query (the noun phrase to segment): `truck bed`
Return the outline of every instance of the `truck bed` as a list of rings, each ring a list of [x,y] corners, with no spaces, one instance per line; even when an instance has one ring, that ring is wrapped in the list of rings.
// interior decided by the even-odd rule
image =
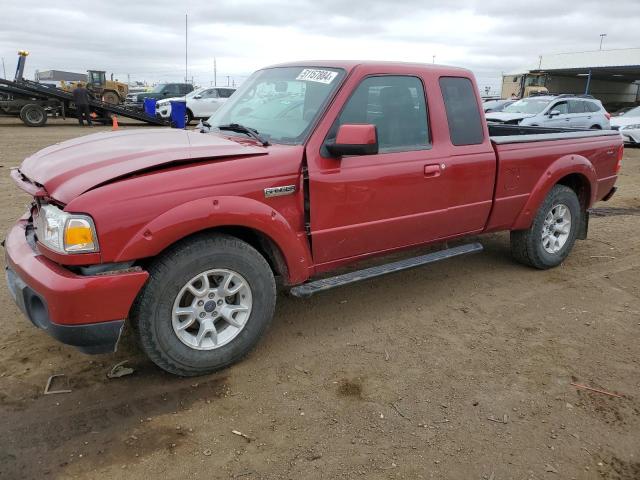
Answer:
[[[584,200],[587,208],[595,201],[601,200],[610,192],[616,180],[618,160],[622,146],[622,139],[619,132],[611,130],[589,130],[489,124],[489,134],[497,158],[498,168],[495,187],[494,206],[486,231],[525,228],[529,222],[528,217],[522,217],[520,212],[528,212],[529,217],[534,214],[534,209],[529,207],[532,194],[544,196],[546,192],[544,185],[551,185],[562,180],[565,171],[574,173],[577,168],[567,168],[577,162],[580,166],[577,171],[592,183],[584,192]],[[515,217],[520,218],[521,225],[512,223]]]

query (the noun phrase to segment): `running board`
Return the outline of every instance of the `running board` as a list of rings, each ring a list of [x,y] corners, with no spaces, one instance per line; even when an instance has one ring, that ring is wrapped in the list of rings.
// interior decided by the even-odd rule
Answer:
[[[368,268],[295,286],[289,291],[293,296],[301,298],[307,298],[319,292],[392,273],[409,269],[455,257],[479,252],[483,250],[483,246],[479,243],[471,243],[407,259],[378,266]]]

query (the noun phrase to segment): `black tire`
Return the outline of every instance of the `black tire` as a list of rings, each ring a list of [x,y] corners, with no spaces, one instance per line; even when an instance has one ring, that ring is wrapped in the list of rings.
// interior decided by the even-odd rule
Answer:
[[[575,242],[582,219],[583,212],[576,193],[571,189],[563,185],[555,185],[549,193],[538,210],[531,226],[528,230],[512,231],[510,236],[511,252],[514,259],[523,264],[540,269],[549,269],[562,263],[569,254]],[[542,238],[545,219],[556,205],[565,205],[571,214],[570,229],[569,234],[563,246],[553,254],[545,249]]]
[[[116,105],[120,104],[120,98],[116,92],[112,91],[106,91],[102,96],[103,101],[106,103]]]
[[[225,235],[203,235],[195,236],[178,244],[153,262],[149,268],[150,278],[137,298],[131,313],[131,320],[143,350],[154,363],[167,372],[181,376],[195,376],[210,373],[235,363],[251,350],[267,328],[273,316],[276,300],[276,287],[273,274],[265,258],[251,246],[237,238]],[[211,350],[198,350],[187,345],[178,337],[172,326],[172,314],[174,302],[184,285],[196,275],[211,269],[229,269],[242,275],[251,289],[252,303],[251,312],[243,327],[237,335],[227,343]]]
[[[595,130],[600,130],[603,128],[599,125],[595,124],[590,127],[590,129]]]
[[[194,117],[193,118],[193,113],[188,109],[186,110],[185,119],[185,126],[188,126],[192,121]]]
[[[39,105],[35,104],[28,104],[23,106],[20,112],[20,118],[27,126],[32,127],[41,127],[45,125],[47,121],[47,114],[44,108]]]

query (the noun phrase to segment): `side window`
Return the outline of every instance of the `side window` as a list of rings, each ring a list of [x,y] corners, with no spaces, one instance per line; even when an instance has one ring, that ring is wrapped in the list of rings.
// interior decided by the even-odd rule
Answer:
[[[165,87],[164,91],[165,93],[172,94],[179,94],[181,93],[178,85],[176,84],[169,84]]]
[[[569,113],[568,103],[565,101],[561,102],[559,102],[552,106],[549,110],[550,111],[557,111],[561,114],[565,114]]]
[[[376,124],[380,151],[408,151],[428,148],[430,144],[425,97],[422,83],[417,77],[405,76],[373,76],[363,80],[350,97],[328,135],[328,139],[335,138],[339,126],[345,124]]]
[[[585,109],[586,102],[579,100],[569,100],[569,113],[575,114],[584,113],[588,110]]]
[[[230,89],[218,89],[218,96],[221,98],[229,98],[232,94],[234,90]]]
[[[452,145],[458,146],[480,144],[484,142],[484,136],[483,125],[473,85],[468,78],[460,77],[442,77],[439,82],[445,106]]]
[[[209,89],[202,92],[201,95],[203,99],[213,98],[217,98],[218,95],[217,94],[215,89]]]
[[[601,110],[600,106],[597,104],[593,102],[584,102],[586,107],[586,111],[594,113],[602,111]]]

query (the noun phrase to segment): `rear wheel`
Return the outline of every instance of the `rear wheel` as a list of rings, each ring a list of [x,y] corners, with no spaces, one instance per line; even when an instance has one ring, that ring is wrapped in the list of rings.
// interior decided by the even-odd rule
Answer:
[[[575,242],[582,217],[582,210],[576,192],[563,185],[556,185],[551,190],[540,207],[529,230],[511,231],[511,252],[513,257],[521,263],[540,269],[547,269],[559,265],[569,254]]]
[[[40,127],[45,125],[47,121],[47,114],[45,110],[42,106],[35,104],[28,104],[23,106],[20,112],[20,117],[23,122],[28,126],[33,127]]]
[[[185,115],[185,126],[189,125],[193,119],[193,115],[191,111],[188,109],[187,108]]]
[[[595,130],[600,130],[603,128],[599,125],[595,124],[590,127],[590,129]]]
[[[276,292],[274,276],[266,260],[253,247],[233,237],[201,235],[188,240],[173,248],[151,265],[149,269],[150,277],[133,308],[131,318],[143,349],[152,361],[168,372],[183,376],[195,376],[212,372],[236,362],[254,346],[269,324],[275,308]]]

